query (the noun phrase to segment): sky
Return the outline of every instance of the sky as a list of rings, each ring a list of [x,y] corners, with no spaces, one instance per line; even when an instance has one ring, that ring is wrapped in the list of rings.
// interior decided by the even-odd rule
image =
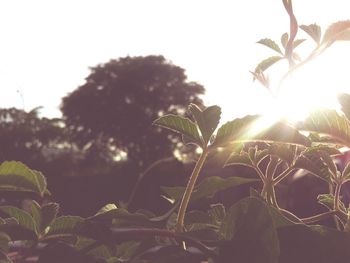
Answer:
[[[61,117],[59,106],[62,98],[82,84],[89,73],[89,68],[119,57],[145,55],[163,55],[173,63],[185,69],[189,80],[203,84],[207,91],[204,99],[207,105],[218,104],[222,106],[225,118],[242,116],[247,114],[260,113],[270,109],[271,97],[263,87],[253,82],[249,71],[254,69],[259,61],[273,54],[269,49],[255,43],[260,39],[267,37],[279,41],[281,34],[289,30],[289,20],[281,0],[247,0],[243,1],[221,0],[147,0],[74,0],[64,1],[13,0],[0,2],[0,107],[15,107],[27,110],[42,106],[41,114],[50,117]],[[326,104],[336,92],[350,92],[350,43],[343,42],[335,45],[307,68],[285,89],[291,89],[286,94],[287,101],[280,103],[290,107],[322,98],[321,103]],[[350,0],[294,0],[294,12],[300,24],[309,24],[317,22],[324,29],[333,22],[350,19]],[[305,48],[313,44],[310,39]],[[319,91],[322,95],[316,95]],[[306,38],[305,34],[300,36]]]

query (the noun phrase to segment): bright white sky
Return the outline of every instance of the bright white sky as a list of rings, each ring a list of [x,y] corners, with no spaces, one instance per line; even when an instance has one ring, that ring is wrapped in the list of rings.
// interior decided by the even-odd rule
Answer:
[[[212,1],[200,0],[178,0],[174,1],[158,0],[93,0],[57,1],[13,0],[0,2],[0,107],[16,107],[28,110],[38,106],[43,106],[42,114],[51,117],[61,116],[58,108],[61,98],[78,87],[89,73],[88,68],[117,57],[143,55],[160,54],[186,70],[189,80],[203,84],[207,90],[205,101],[209,104],[218,104],[223,106],[226,118],[241,116],[250,113],[263,112],[270,104],[268,93],[259,84],[253,84],[249,70],[253,70],[260,60],[274,53],[254,42],[266,37],[272,38],[279,42],[280,35],[289,30],[288,18],[281,0],[247,0],[243,1],[221,0]],[[314,69],[304,69],[301,85],[294,86],[290,99],[307,89],[329,90],[324,97],[328,98],[330,90],[334,95],[337,91],[350,92],[350,42],[335,45],[316,61]],[[323,29],[332,22],[349,19],[350,0],[294,0],[294,10],[300,24],[319,23]],[[303,101],[309,101],[317,96],[303,96]]]

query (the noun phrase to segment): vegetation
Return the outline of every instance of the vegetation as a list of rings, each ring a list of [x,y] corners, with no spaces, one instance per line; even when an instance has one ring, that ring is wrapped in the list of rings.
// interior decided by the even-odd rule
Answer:
[[[106,204],[94,215],[87,217],[60,215],[59,204],[48,201],[50,195],[44,175],[20,162],[6,161],[0,165],[0,192],[6,201],[7,195],[15,196],[26,201],[23,206],[0,205],[0,262],[208,262],[291,263],[297,262],[318,263],[323,262],[344,263],[350,256],[350,214],[349,201],[345,199],[343,188],[350,179],[350,163],[341,163],[344,147],[350,147],[349,94],[340,94],[339,99],[344,113],[328,109],[321,109],[312,113],[304,122],[293,125],[283,120],[278,121],[268,127],[253,129],[262,116],[248,116],[230,121],[219,127],[221,111],[219,106],[202,107],[193,103],[189,104],[187,118],[169,110],[170,114],[156,110],[155,126],[172,130],[180,134],[185,145],[194,145],[201,152],[186,186],[162,187],[164,196],[172,205],[171,209],[162,215],[143,209],[134,211],[115,204]],[[290,66],[286,76],[323,52],[336,41],[350,39],[350,21],[341,21],[330,26],[322,37],[320,27],[315,24],[300,27],[316,42],[316,47],[304,61],[295,55],[294,48],[304,41],[296,39],[298,28],[291,1],[282,0],[291,20],[290,33],[281,35],[284,52],[273,40],[265,39],[258,41],[281,54],[278,58],[270,58],[260,63],[252,75],[266,87],[270,89],[265,70],[275,62],[286,58]],[[319,179],[329,189],[318,196],[316,201],[324,207],[324,211],[305,218],[299,217],[283,207],[277,191],[282,184],[301,171]],[[197,182],[208,160],[222,160],[225,167],[240,165],[248,167],[257,176],[208,176]],[[249,196],[229,205],[212,201],[211,197],[227,189],[234,191],[243,185],[252,185]],[[94,115],[95,120],[89,120],[80,112],[74,120],[80,125],[86,125],[85,121],[99,121],[98,114]],[[67,113],[71,110],[69,103],[74,104],[78,93],[73,93],[63,106]],[[85,84],[93,86],[79,91],[107,90],[111,88],[99,88],[92,79]],[[134,118],[128,121],[127,129],[142,128]],[[120,61],[112,61],[110,66],[116,66],[123,61],[139,64],[140,58],[133,61],[128,58]],[[117,122],[107,135],[111,137],[119,133]],[[84,126],[83,130],[98,134],[105,131],[102,122],[99,130],[93,131]],[[199,208],[195,206],[204,199],[209,199],[209,205]],[[161,57],[151,57],[157,61],[165,62]],[[92,103],[99,102],[88,99]]]

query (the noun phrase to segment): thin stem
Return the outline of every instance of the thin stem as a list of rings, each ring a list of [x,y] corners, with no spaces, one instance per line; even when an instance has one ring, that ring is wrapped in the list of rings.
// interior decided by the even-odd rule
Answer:
[[[262,181],[265,182],[266,178],[265,176],[259,167],[257,165],[253,167]]]
[[[156,167],[161,164],[167,162],[171,161],[175,159],[174,157],[168,157],[156,161],[154,162],[150,165],[141,173],[140,174],[133,188],[128,200],[125,205],[125,208],[127,208],[130,206],[133,201],[137,191],[143,178],[151,171]]]
[[[340,197],[341,183],[336,183],[335,189],[334,200],[334,209],[338,211],[340,210]]]
[[[335,210],[331,210],[333,211],[330,211],[320,214],[306,218],[301,219],[302,222],[306,224],[309,224],[326,219],[329,217],[337,214],[337,211]]]
[[[208,154],[208,149],[209,148],[205,147],[198,161],[197,162],[191,175],[187,185],[183,196],[181,202],[177,219],[176,227],[176,231],[181,232],[183,231],[184,221],[185,215],[190,199],[192,193],[197,179],[205,161]]]
[[[294,169],[295,168],[291,166],[291,167],[288,168],[275,178],[273,180],[274,185],[276,185],[288,176]]]
[[[334,194],[334,209],[337,211],[341,211],[340,206],[340,196],[341,184],[340,182],[336,182],[336,184]],[[341,223],[340,219],[335,216],[334,215],[334,219],[336,226],[336,228],[339,230],[341,230],[341,226],[339,222],[340,221]]]

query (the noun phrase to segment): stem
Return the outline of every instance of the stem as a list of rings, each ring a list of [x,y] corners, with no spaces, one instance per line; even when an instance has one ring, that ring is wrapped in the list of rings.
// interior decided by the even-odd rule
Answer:
[[[340,195],[341,185],[340,183],[336,183],[334,198],[334,209],[338,211],[340,210]]]
[[[257,166],[258,165],[254,166],[254,168],[257,173],[262,181],[265,182],[265,176],[259,167]]]
[[[134,186],[128,200],[125,205],[125,208],[127,208],[130,206],[134,199],[136,193],[138,189],[143,178],[152,170],[159,165],[163,163],[171,161],[175,159],[174,157],[167,157],[169,158],[164,158],[156,161],[154,162],[150,165],[141,173],[140,173]]]
[[[293,167],[290,167],[288,168],[275,178],[274,178],[273,182],[275,186],[276,185],[288,176],[294,169]]]
[[[337,211],[335,210],[331,210],[333,211],[330,211],[320,214],[306,218],[301,219],[302,222],[306,224],[309,224],[326,219],[330,216],[332,216],[337,214]]]
[[[183,196],[181,202],[177,219],[176,227],[176,231],[181,232],[183,231],[185,213],[187,209],[188,204],[197,179],[205,161],[208,154],[208,149],[209,148],[205,147],[198,161],[197,162],[191,175],[187,185]]]

